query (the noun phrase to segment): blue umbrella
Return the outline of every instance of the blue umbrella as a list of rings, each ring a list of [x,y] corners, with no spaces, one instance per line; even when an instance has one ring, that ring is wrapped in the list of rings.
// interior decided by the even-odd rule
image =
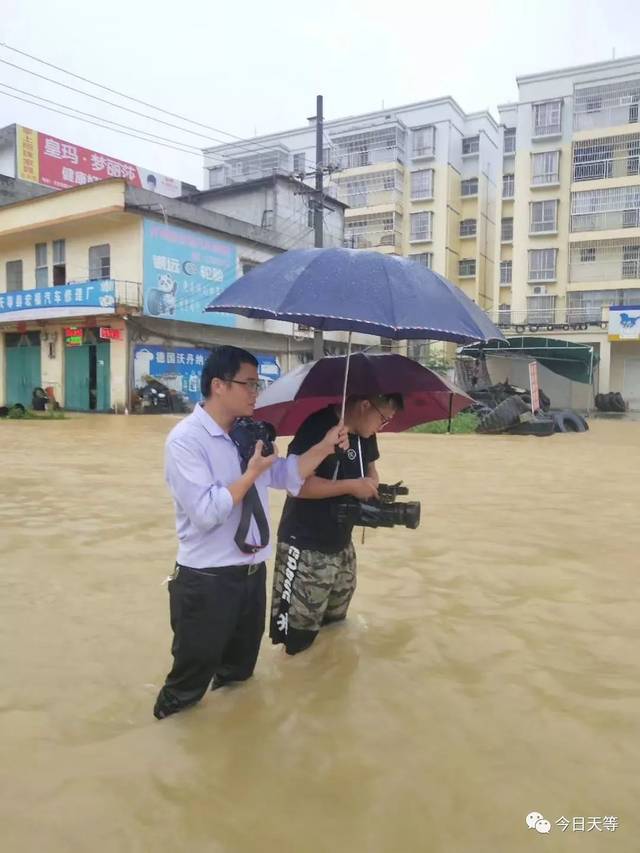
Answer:
[[[275,319],[308,325],[321,330],[357,332],[398,340],[419,338],[465,343],[505,340],[503,335],[482,310],[458,288],[438,274],[415,262],[401,257],[360,250],[338,248],[295,250],[286,252],[255,268],[225,289],[205,310],[235,313],[251,318]]]

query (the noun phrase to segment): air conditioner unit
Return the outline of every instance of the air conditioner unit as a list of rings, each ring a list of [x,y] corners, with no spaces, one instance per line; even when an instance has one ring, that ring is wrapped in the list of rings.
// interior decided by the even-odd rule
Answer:
[[[536,295],[545,295],[547,294],[547,290],[546,286],[535,286],[533,289],[533,293]]]

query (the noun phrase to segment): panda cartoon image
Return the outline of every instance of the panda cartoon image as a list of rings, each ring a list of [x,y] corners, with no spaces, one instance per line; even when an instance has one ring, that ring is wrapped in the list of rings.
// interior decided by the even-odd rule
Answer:
[[[150,315],[154,316],[167,315],[174,315],[176,307],[176,300],[177,282],[173,279],[171,275],[165,273],[158,276],[158,280],[155,288],[151,289],[147,297],[147,309]]]

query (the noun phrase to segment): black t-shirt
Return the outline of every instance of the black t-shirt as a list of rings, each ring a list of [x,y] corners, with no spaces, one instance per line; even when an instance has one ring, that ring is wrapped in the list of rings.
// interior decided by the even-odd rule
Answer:
[[[278,540],[294,544],[299,548],[334,553],[346,547],[350,542],[353,524],[338,524],[332,513],[332,506],[342,498],[308,499],[287,496],[278,531]],[[331,454],[319,465],[315,472],[316,476],[332,480],[338,463],[337,480],[354,479],[367,475],[368,465],[380,457],[375,436],[364,438],[349,434],[350,449],[345,453]],[[309,416],[299,429],[288,448],[288,454],[302,454],[320,441],[339,420],[333,405]]]

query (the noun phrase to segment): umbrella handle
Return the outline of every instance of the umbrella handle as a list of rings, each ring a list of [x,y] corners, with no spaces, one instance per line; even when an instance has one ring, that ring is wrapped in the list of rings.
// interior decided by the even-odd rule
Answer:
[[[348,337],[348,345],[343,390],[341,413],[340,421],[344,422],[346,403],[346,396],[350,362],[352,338],[352,332],[349,330]]]

